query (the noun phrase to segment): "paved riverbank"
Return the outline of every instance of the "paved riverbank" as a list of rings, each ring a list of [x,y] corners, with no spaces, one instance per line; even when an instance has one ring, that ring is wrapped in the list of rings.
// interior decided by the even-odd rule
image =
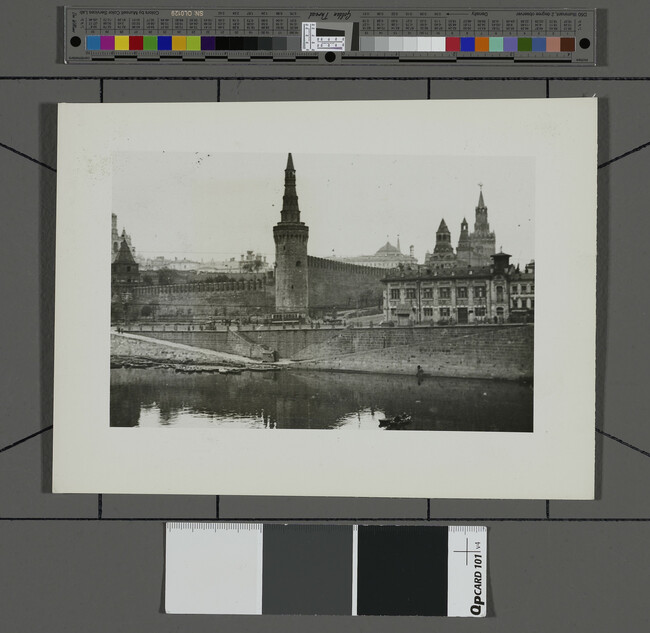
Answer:
[[[174,342],[158,340],[133,334],[112,332],[111,337],[111,367],[181,366],[194,365],[204,367],[215,367],[244,368],[252,364],[257,365],[252,359],[228,353],[194,347]]]

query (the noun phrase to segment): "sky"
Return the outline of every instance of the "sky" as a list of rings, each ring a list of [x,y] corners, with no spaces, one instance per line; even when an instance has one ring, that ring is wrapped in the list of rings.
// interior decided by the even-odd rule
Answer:
[[[462,217],[466,217],[472,231],[481,182],[491,228],[496,234],[496,248],[513,255],[512,261],[522,265],[534,258],[535,166],[534,157],[466,157],[308,154],[293,154],[301,218],[310,228],[308,248],[309,255],[346,257],[373,254],[388,240],[395,245],[399,234],[401,249],[406,254],[412,244],[419,263],[435,245],[435,233],[443,217],[450,228],[453,247],[457,245]],[[273,224],[279,222],[288,149],[276,154],[211,153],[127,152],[113,154],[113,212],[117,214],[119,232],[124,227],[141,257],[161,256],[199,260],[239,258],[247,249],[262,253],[274,262]]]

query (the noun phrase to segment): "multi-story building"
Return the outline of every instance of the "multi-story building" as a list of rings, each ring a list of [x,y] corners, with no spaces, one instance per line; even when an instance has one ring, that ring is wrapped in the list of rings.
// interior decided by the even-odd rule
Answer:
[[[431,268],[424,267],[396,270],[382,280],[385,285],[384,298],[384,315],[386,320],[395,322],[399,325],[434,324],[502,323],[509,319],[509,277],[513,267],[508,263],[511,255],[501,252],[491,256],[492,266]]]
[[[535,260],[526,265],[523,272],[518,269],[514,270],[510,276],[510,320],[514,321],[529,322],[534,321],[535,296],[534,298],[535,289],[534,285],[535,279]]]

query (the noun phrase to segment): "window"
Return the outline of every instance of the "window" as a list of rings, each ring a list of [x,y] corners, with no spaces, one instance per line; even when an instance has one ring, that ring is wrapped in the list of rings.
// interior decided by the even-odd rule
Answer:
[[[390,294],[390,298],[393,300],[399,300],[400,298],[400,290],[398,289],[391,289]]]
[[[480,306],[475,308],[475,316],[478,317],[484,317],[486,314],[486,308],[482,306]]]
[[[504,312],[504,311],[503,307],[497,307],[496,314],[497,312],[497,316],[503,316]]]
[[[450,297],[450,288],[448,287],[444,287],[439,289],[439,297],[442,299],[449,299]]]
[[[433,289],[431,288],[424,288],[423,291],[423,298],[426,299],[432,299],[433,297]]]
[[[429,307],[425,307],[423,310],[423,313],[425,317],[432,317],[433,315],[433,308]]]
[[[474,289],[474,297],[477,298],[485,298],[486,296],[486,290],[485,286],[475,286]]]
[[[458,287],[457,290],[457,298],[461,298],[463,299],[467,298],[467,288],[465,287]]]
[[[502,302],[503,300],[503,287],[501,286],[497,286],[496,289],[496,293],[497,297],[496,298],[497,302]]]
[[[131,271],[131,267],[130,266],[126,266],[126,271],[129,272]]]
[[[396,312],[396,309],[395,308],[391,308],[390,311],[391,316],[395,316]]]
[[[448,318],[450,315],[450,308],[442,307],[444,308],[440,308],[440,314],[441,318]]]
[[[512,292],[515,294],[518,294],[519,292],[519,288],[517,284],[514,284],[512,288]]]
[[[296,262],[296,267],[299,267],[297,268],[301,267],[301,261],[299,260],[297,261]]]
[[[416,297],[416,290],[413,288],[407,288],[406,291],[406,298],[409,299],[415,299]]]
[[[526,292],[529,293],[531,292],[531,288],[530,283],[528,286],[527,284]]]

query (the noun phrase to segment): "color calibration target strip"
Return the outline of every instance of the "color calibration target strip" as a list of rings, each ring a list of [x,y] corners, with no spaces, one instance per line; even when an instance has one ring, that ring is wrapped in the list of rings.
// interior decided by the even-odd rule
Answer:
[[[179,10],[147,8],[137,9],[65,8],[64,58],[69,63],[119,61],[123,62],[242,61],[258,62],[289,61],[310,63],[327,62],[377,62],[532,63],[592,65],[596,64],[596,10],[473,10],[451,9],[425,10],[373,10],[205,9]]]
[[[166,613],[207,614],[340,615],[396,615],[485,617],[487,601],[487,528],[482,526],[404,526],[231,523],[195,523],[173,522],[166,525],[165,607]]]

